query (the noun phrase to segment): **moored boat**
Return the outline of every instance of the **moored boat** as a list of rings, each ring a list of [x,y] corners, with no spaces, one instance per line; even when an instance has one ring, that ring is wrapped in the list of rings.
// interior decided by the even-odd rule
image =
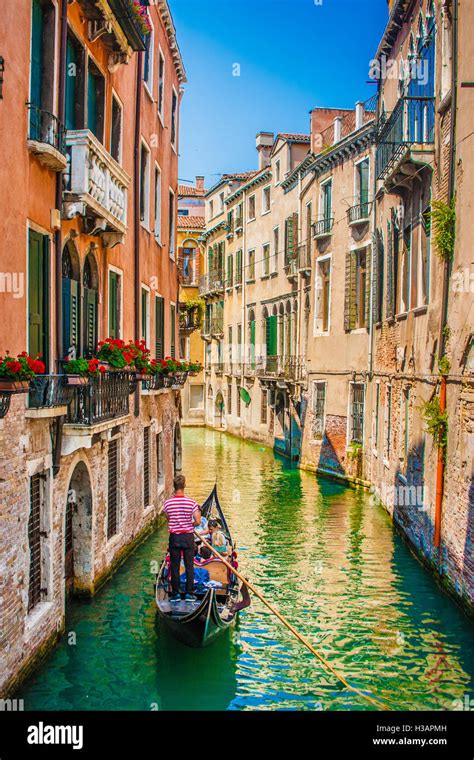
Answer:
[[[191,647],[203,647],[208,645],[233,624],[239,611],[251,604],[247,589],[221,559],[214,556],[194,566],[207,570],[209,580],[195,587],[196,601],[169,602],[169,597],[171,592],[169,560],[165,558],[156,579],[156,601],[159,617],[174,636]],[[230,553],[229,562],[237,568],[237,556],[236,549],[217,495],[217,487],[212,492],[201,508],[202,515],[208,519],[217,519],[226,538]]]

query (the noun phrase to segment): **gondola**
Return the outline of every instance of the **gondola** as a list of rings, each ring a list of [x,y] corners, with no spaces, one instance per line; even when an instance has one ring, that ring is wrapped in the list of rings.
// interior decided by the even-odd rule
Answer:
[[[220,559],[213,557],[200,565],[208,571],[210,580],[214,582],[211,586],[195,589],[197,601],[182,601],[171,604],[169,597],[171,590],[168,558],[164,559],[156,579],[155,596],[159,618],[174,636],[190,647],[206,647],[235,622],[238,612],[250,604],[248,590],[226,566]],[[236,562],[237,556],[236,549],[217,495],[217,487],[215,486],[201,508],[202,515],[208,519],[218,519],[232,551],[230,560],[231,564]]]

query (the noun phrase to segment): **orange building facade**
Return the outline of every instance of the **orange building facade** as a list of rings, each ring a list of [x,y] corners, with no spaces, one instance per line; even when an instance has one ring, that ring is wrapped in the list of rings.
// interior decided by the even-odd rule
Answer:
[[[164,1],[136,8],[131,0],[19,0],[6,0],[1,19],[5,71],[0,109],[0,141],[5,181],[0,188],[1,225],[0,246],[0,353],[41,355],[47,371],[33,380],[27,393],[0,395],[0,501],[2,524],[0,551],[2,595],[6,623],[1,641],[0,691],[11,693],[61,633],[68,592],[92,594],[140,539],[154,526],[160,506],[181,466],[180,421],[182,378],[176,378],[165,387],[136,381],[125,373],[108,371],[81,387],[69,387],[64,379],[63,360],[92,356],[103,339],[144,340],[156,359],[178,355],[178,276],[176,230],[178,175],[179,108],[185,73],[168,4]]]

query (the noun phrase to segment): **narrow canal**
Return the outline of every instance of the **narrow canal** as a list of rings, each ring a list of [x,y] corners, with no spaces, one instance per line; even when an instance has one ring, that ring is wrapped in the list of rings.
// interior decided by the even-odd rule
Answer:
[[[188,492],[202,502],[217,479],[222,504],[239,547],[241,568],[289,619],[353,685],[378,697],[394,709],[453,709],[455,701],[474,695],[474,638],[471,624],[410,554],[381,508],[372,505],[367,494],[359,493],[292,468],[261,447],[208,429],[184,430],[184,471],[188,480]],[[25,709],[153,710],[371,709],[369,704],[347,691],[324,672],[318,661],[298,644],[258,600],[242,614],[236,628],[206,650],[191,650],[171,639],[157,624],[153,596],[152,562],[161,558],[167,537],[163,529],[145,542],[92,601],[70,601],[65,636],[43,666],[17,696],[25,699]]]

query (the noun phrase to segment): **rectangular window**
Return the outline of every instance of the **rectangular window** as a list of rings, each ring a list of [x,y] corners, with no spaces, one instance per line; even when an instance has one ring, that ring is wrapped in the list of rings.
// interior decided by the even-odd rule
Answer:
[[[392,385],[386,385],[385,414],[385,435],[384,456],[387,461],[390,461],[392,442]]]
[[[37,604],[41,602],[44,591],[43,586],[42,570],[43,562],[43,526],[45,503],[45,485],[47,477],[47,473],[39,473],[34,475],[30,479],[30,510],[28,524],[28,539],[30,566],[29,571],[28,600],[28,612],[30,612]]]
[[[228,353],[229,365],[230,369],[232,369],[233,357],[233,330],[232,326],[228,326]]]
[[[204,385],[190,385],[190,408],[195,409],[202,409],[204,406]]]
[[[278,269],[279,247],[279,227],[275,227],[273,231],[273,267],[272,271],[277,273]]]
[[[250,221],[255,219],[256,217],[256,199],[255,195],[253,195],[249,198],[248,205],[248,220]]]
[[[311,245],[311,237],[312,215],[312,202],[306,204],[306,245],[309,246]]]
[[[248,251],[248,260],[247,273],[246,282],[250,282],[255,280],[255,250]]]
[[[235,279],[235,285],[241,285],[242,281],[242,251],[240,248],[236,253]]]
[[[150,427],[148,426],[143,429],[143,502],[144,508],[150,505],[151,500],[150,495]]]
[[[159,76],[158,87],[158,111],[162,119],[164,119],[164,98],[165,76],[165,62],[163,54],[160,49],[159,55],[158,76]]]
[[[373,306],[374,312],[374,319],[375,323],[381,322],[383,318],[383,313],[384,293],[383,289],[384,283],[384,270],[385,266],[384,257],[384,248],[383,233],[381,229],[377,229],[375,236],[374,266],[375,270],[373,274],[374,288],[374,302]]]
[[[367,307],[368,303],[367,299],[368,295],[367,264],[367,254],[365,250],[356,253],[356,311],[356,328],[363,328],[367,326]]]
[[[69,130],[81,129],[84,125],[84,94],[85,90],[84,83],[84,64],[85,55],[84,50],[73,34],[69,32],[67,37],[66,70],[65,115],[65,128]]]
[[[112,96],[111,134],[110,135],[110,152],[113,158],[119,163],[121,162],[122,123],[122,108],[119,102],[115,96]]]
[[[345,302],[344,329],[347,331],[359,328],[366,328],[368,324],[368,317],[370,278],[370,247],[346,253],[345,290]]]
[[[156,241],[161,245],[161,172],[158,166],[155,164],[155,171],[154,180],[155,192],[154,215],[155,222],[154,227],[154,233]]]
[[[159,486],[164,485],[164,467],[163,444],[163,434],[161,431],[156,434],[156,453],[157,475],[157,482]]]
[[[176,149],[177,131],[177,109],[178,101],[176,92],[173,87],[172,99],[171,114],[171,128],[170,135],[171,145]]]
[[[324,435],[325,421],[326,382],[315,382],[313,392],[313,421],[312,436],[313,440],[322,440]]]
[[[285,266],[289,266],[295,259],[298,247],[298,213],[296,212],[285,220]]]
[[[330,301],[331,279],[331,258],[326,258],[316,262],[317,269],[315,295],[316,300],[315,307],[315,334],[320,334],[329,332],[330,318]]]
[[[242,325],[238,323],[237,328],[237,360],[239,364],[242,363],[243,350],[242,339],[243,335],[242,334]]]
[[[214,202],[211,200],[209,203],[208,210],[209,208],[209,219],[212,219],[214,215]]]
[[[269,276],[270,272],[270,244],[265,244],[263,247],[263,276]]]
[[[88,64],[87,91],[87,127],[97,138],[101,142],[103,142],[104,130],[104,111],[105,89],[105,82],[104,78],[93,61],[89,57]]]
[[[108,490],[107,513],[107,538],[109,539],[118,533],[119,509],[119,490],[120,468],[120,457],[119,440],[116,439],[109,442],[108,453]]]
[[[52,3],[41,2],[41,0],[33,0],[32,7],[31,51],[29,104],[30,108],[30,121],[29,138],[35,140],[55,145],[51,138],[53,124],[49,116],[54,110],[54,74],[55,64],[54,60],[55,24],[55,9]]]
[[[154,34],[152,29],[151,32],[145,36],[145,49],[143,57],[143,79],[150,94],[152,94],[153,84],[153,66]]]
[[[49,359],[49,238],[29,228],[28,233],[28,350],[30,355],[35,356],[39,354],[47,367]]]
[[[171,190],[169,192],[169,226],[168,224],[169,232],[169,252],[170,258],[174,259],[175,253],[175,219],[176,215],[175,208],[175,193]]]
[[[369,213],[368,205],[369,197],[369,159],[365,159],[357,164],[355,168],[356,170],[356,204],[361,206],[359,218],[362,219],[368,217]]]
[[[376,452],[378,452],[379,440],[379,428],[380,406],[380,383],[377,383],[375,390],[375,401],[374,422],[373,443],[373,447]]]
[[[170,354],[171,358],[175,358],[176,354],[176,307],[173,303],[170,307]]]
[[[262,196],[262,214],[268,213],[270,211],[271,197],[270,191],[270,187],[267,187],[263,189]]]
[[[237,231],[242,229],[243,223],[243,204],[239,203],[236,209],[235,230]]]
[[[233,257],[231,254],[227,256],[227,287],[232,287],[233,285]]]
[[[141,339],[144,340],[147,346],[149,345],[149,291],[145,288],[142,287],[141,292]]]
[[[408,311],[410,307],[410,289],[411,267],[411,226],[408,226],[403,233],[401,256],[400,275],[400,285],[399,289],[400,297],[398,313],[404,313]]]
[[[164,358],[164,327],[165,329],[164,320],[164,298],[157,296],[155,299],[155,355],[158,360]]]
[[[351,417],[350,440],[351,443],[363,443],[364,415],[364,385],[359,383],[351,383]]]
[[[149,225],[149,208],[150,186],[150,152],[146,145],[142,141],[140,149],[140,178],[139,195],[140,219],[148,230]]]
[[[261,424],[267,424],[268,418],[268,394],[267,390],[262,389],[261,394]]]
[[[240,419],[241,413],[241,398],[240,394],[241,390],[241,386],[237,385],[236,406],[236,417]]]
[[[329,180],[321,186],[320,203],[320,220],[330,220],[332,217],[332,180]]]
[[[401,396],[401,413],[400,417],[401,421],[401,454],[400,458],[403,471],[406,473],[408,461],[409,445],[409,438],[410,434],[409,427],[410,393],[410,388],[408,387],[403,389]]]
[[[224,201],[224,193],[220,193],[219,196],[219,212],[223,214],[225,206]]]
[[[281,163],[279,158],[275,163],[275,180],[277,185],[280,181],[281,169]]]
[[[232,384],[230,381],[227,385],[227,403],[228,415],[231,416],[232,414]]]
[[[110,337],[115,338],[120,338],[122,333],[121,318],[122,281],[122,276],[118,273],[112,270],[109,270],[109,293],[108,312],[109,328],[108,332]]]

